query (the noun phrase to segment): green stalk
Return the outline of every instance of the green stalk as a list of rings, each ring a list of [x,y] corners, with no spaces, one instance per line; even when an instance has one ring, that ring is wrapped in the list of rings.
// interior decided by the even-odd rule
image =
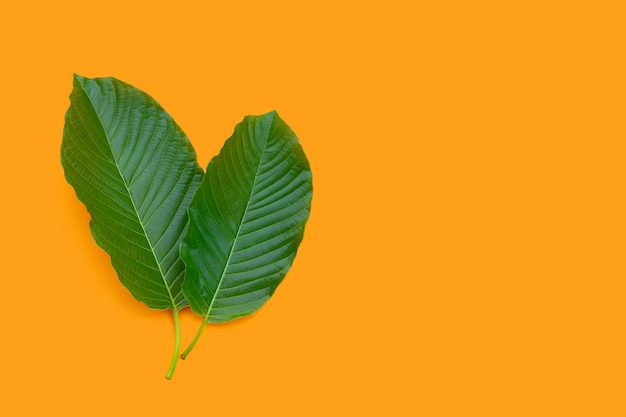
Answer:
[[[206,326],[208,320],[205,318],[196,335],[190,344],[180,357],[184,360],[188,355],[195,345],[196,343],[199,339],[203,331]]]
[[[175,306],[173,309],[174,324],[175,332],[175,341],[174,352],[171,363],[170,367],[166,375],[166,379],[171,379],[177,364],[178,356],[180,345],[180,329],[178,311]]]

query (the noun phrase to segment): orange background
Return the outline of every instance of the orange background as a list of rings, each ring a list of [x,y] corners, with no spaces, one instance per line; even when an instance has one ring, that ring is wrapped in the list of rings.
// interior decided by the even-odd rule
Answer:
[[[0,7],[1,101],[2,263],[0,415],[415,416],[626,415],[625,269],[625,15],[618,2],[472,2],[330,2],[221,2],[199,7],[183,0],[166,3],[128,1],[5,3]],[[188,360],[180,363],[171,382],[164,379],[173,345],[172,316],[137,303],[119,283],[106,254],[91,240],[86,212],[63,177],[58,151],[74,72],[90,77],[114,76],[146,91],[162,104],[188,134],[204,168],[243,116],[277,109],[299,136],[314,170],[313,212],[294,266],[274,296],[256,315],[224,325],[210,325]],[[182,345],[187,346],[201,320],[186,310],[182,316]]]

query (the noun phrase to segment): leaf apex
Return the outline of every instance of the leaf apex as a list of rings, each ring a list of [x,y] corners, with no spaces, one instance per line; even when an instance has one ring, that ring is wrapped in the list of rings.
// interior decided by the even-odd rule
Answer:
[[[76,73],[73,73],[74,86],[75,85],[79,85],[84,86],[87,79],[87,78],[83,76]]]
[[[280,117],[277,111],[277,110],[274,109],[262,116],[265,117],[271,117],[272,120],[279,119],[280,119]]]

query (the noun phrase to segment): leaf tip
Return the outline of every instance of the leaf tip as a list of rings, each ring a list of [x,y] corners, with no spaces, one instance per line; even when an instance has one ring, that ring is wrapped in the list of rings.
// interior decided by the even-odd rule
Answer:
[[[73,77],[74,85],[84,85],[86,78],[76,73],[73,73]]]

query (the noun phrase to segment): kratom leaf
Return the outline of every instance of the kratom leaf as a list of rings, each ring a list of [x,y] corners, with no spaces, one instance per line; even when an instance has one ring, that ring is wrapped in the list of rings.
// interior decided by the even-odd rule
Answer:
[[[304,228],[310,212],[312,192],[312,177],[307,159],[295,134],[275,111],[261,116],[248,116],[236,127],[233,135],[227,140],[219,154],[210,161],[206,174],[189,207],[189,227],[181,244],[181,255],[186,265],[186,270],[183,291],[193,311],[204,317],[204,322],[192,344],[183,355],[184,358],[198,339],[207,322],[224,322],[253,313],[269,299],[290,268],[304,233]]]
[[[203,176],[202,171],[196,161],[196,155],[187,137],[160,105],[148,95],[136,88],[113,78],[89,79],[75,75],[70,107],[66,114],[61,157],[67,181],[74,187],[77,196],[85,205],[91,216],[90,227],[95,240],[109,255],[120,280],[136,299],[155,309],[173,308],[176,331],[176,351],[179,338],[177,311],[187,305],[181,286],[184,274],[184,265],[179,254],[179,247],[187,222],[187,207]],[[173,371],[174,360],[169,374]]]

